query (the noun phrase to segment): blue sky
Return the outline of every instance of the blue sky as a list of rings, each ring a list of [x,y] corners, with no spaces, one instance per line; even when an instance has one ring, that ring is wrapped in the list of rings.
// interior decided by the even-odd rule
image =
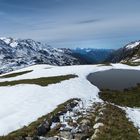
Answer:
[[[140,1],[138,0],[0,0],[0,36],[12,37],[19,38],[29,38],[48,43],[55,47],[69,47],[73,48],[75,47],[79,47],[108,48],[117,48],[121,47],[129,42],[140,39]]]

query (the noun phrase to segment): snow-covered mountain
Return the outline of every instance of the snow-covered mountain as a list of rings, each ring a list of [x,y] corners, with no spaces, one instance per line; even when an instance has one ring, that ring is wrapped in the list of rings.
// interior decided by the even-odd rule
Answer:
[[[69,65],[80,64],[79,60],[71,55],[70,50],[64,49],[66,50],[62,49],[52,48],[52,47],[46,44],[43,44],[30,39],[14,39],[9,37],[9,38],[2,37],[1,39],[0,37],[0,73],[6,72],[20,68],[31,65],[36,64],[43,64],[60,65],[58,66],[65,65]],[[68,52],[70,53],[67,53]]]
[[[139,63],[140,61],[140,41],[134,41],[136,42],[132,42],[128,44],[122,48],[119,49],[112,53],[108,59],[108,61],[114,62],[117,63],[115,62],[130,63]]]

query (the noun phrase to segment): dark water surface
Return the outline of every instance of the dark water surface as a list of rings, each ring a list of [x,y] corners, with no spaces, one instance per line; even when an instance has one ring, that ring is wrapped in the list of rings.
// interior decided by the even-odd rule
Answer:
[[[124,70],[120,69],[110,69],[112,70],[108,70],[94,73],[89,74],[87,78],[92,84],[96,86],[100,89],[105,89],[118,90],[122,90],[126,88],[129,88],[134,87],[138,84],[136,83],[140,83],[140,71],[136,70],[130,70],[122,69]]]

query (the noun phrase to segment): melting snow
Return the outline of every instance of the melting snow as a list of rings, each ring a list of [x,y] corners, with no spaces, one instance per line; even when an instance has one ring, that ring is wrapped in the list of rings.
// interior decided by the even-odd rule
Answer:
[[[112,69],[112,68],[117,69],[139,69],[140,71],[140,67],[131,67],[126,65],[120,64],[114,64],[111,66],[89,65],[79,66],[62,66],[62,67],[46,65],[37,65],[22,69],[14,72],[24,71],[27,70],[33,70],[32,72],[19,76],[11,78],[1,79],[0,80],[1,81],[9,81],[23,79],[29,79],[43,77],[48,77],[61,75],[74,74],[78,75],[80,77],[72,79],[63,81],[60,83],[54,84],[48,85],[50,86],[43,87],[36,85],[20,85],[5,87],[0,87],[0,135],[5,135],[26,125],[34,121],[38,118],[50,112],[54,109],[60,104],[72,98],[80,98],[84,100],[86,100],[85,104],[89,104],[90,99],[94,102],[102,102],[98,95],[99,89],[91,84],[89,81],[87,81],[86,77],[89,73],[94,72]],[[130,118],[132,118],[133,122],[139,123],[138,125],[140,126],[140,121],[137,117],[138,113],[140,117],[140,112],[137,112],[136,116],[134,115],[130,115]]]

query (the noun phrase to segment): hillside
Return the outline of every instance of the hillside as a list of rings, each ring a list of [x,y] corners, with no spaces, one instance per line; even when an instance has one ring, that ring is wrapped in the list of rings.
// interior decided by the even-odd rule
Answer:
[[[122,48],[119,49],[114,52],[108,57],[107,61],[109,61],[115,63],[119,62],[131,64],[139,64],[140,62],[140,41],[134,41],[136,42],[132,42],[128,44]]]

